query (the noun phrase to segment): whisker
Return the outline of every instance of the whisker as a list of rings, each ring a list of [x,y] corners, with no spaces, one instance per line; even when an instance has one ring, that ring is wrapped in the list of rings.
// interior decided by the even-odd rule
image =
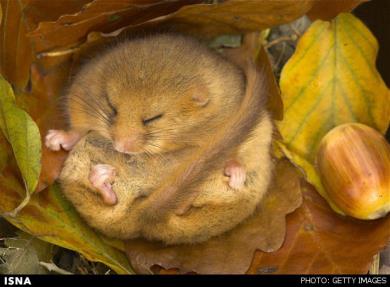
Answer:
[[[161,146],[151,143],[147,143],[145,147],[145,151],[146,150],[150,153],[152,157],[156,158],[161,161],[161,162],[166,161],[166,157],[165,157],[163,152]]]
[[[109,116],[102,105],[102,104],[95,100],[87,101],[88,100],[83,97],[79,96],[74,96],[70,99],[72,100],[79,104],[81,107],[85,107],[85,110],[89,110],[90,112],[98,114],[98,115],[108,123],[110,122],[110,118]]]

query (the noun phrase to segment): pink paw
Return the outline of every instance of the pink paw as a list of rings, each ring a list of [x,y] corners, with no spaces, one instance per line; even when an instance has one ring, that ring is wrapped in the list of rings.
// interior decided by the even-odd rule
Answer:
[[[115,193],[112,188],[112,184],[114,180],[116,174],[115,169],[113,166],[106,164],[98,164],[91,167],[89,175],[89,180],[92,185],[96,188],[102,197],[105,204],[110,205],[115,205],[117,202],[117,197]]]
[[[58,151],[62,148],[68,151],[72,149],[75,144],[79,141],[80,137],[81,136],[77,133],[72,131],[67,132],[62,130],[49,130],[46,136],[45,140],[45,144],[47,148],[54,151]]]
[[[244,186],[246,179],[246,172],[243,166],[238,162],[234,160],[231,160],[226,163],[225,169],[224,171],[226,176],[229,176],[229,186],[233,189],[239,190],[240,189]]]

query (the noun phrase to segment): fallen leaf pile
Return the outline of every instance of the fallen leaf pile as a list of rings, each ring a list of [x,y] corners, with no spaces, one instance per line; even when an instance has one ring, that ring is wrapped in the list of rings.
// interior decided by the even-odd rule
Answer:
[[[390,93],[375,67],[378,44],[375,38],[362,22],[347,12],[364,1],[348,0],[335,6],[333,1],[271,1],[267,0],[249,1],[212,1],[100,0],[25,0],[21,1],[1,0],[0,96],[0,213],[13,225],[39,239],[79,252],[89,260],[102,262],[119,274],[133,273],[130,263],[137,272],[147,273],[154,272],[243,273],[366,273],[372,261],[372,257],[384,247],[390,238],[390,217],[368,222],[355,220],[336,214],[316,191],[325,196],[316,170],[314,159],[319,140],[334,126],[347,122],[361,122],[385,133],[390,121]],[[281,135],[277,146],[296,168],[283,159],[279,161],[275,184],[255,215],[227,234],[198,245],[189,246],[165,247],[140,240],[123,242],[105,238],[86,225],[62,195],[59,187],[55,182],[67,153],[50,151],[40,144],[48,129],[65,127],[64,118],[60,108],[60,97],[80,63],[96,54],[106,44],[133,34],[146,34],[153,30],[189,33],[208,41],[214,37],[225,34],[242,34],[288,23],[307,14],[314,22],[298,41],[296,51],[283,68],[280,81],[281,99],[276,84],[269,103]],[[1,266],[10,272],[19,263],[16,244],[7,254],[7,265]],[[39,251],[24,248],[26,261],[39,259]],[[268,55],[260,48],[257,58],[258,65],[268,65]],[[10,215],[23,201],[22,208],[14,218]],[[303,196],[302,206],[298,208],[300,201],[300,191]],[[27,269],[20,268],[26,272],[41,272]]]

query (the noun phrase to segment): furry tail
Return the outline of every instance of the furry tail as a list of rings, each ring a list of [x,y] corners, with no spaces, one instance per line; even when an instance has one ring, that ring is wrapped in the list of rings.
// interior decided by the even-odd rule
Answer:
[[[238,146],[245,141],[254,129],[260,123],[264,111],[268,88],[264,68],[258,70],[252,60],[249,57],[241,62],[241,66],[245,73],[246,77],[246,90],[238,112],[234,116],[227,124],[224,129],[218,132],[208,141],[207,145],[200,148],[196,155],[192,155],[188,160],[184,161],[166,182],[163,186],[154,191],[144,202],[144,208],[140,220],[148,224],[160,222],[164,220],[168,214],[176,211],[184,203],[192,200],[198,191],[194,188],[208,175],[210,171],[220,167],[226,160],[232,151]]]

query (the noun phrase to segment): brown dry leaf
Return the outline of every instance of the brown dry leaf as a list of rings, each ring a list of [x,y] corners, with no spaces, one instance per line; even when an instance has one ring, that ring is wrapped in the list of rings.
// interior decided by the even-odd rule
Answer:
[[[53,1],[43,0],[20,0],[25,5],[22,12],[23,12],[26,23],[27,21],[28,30],[29,32],[36,28],[39,22],[46,21],[54,21],[58,19],[61,15],[76,13],[81,10],[84,5],[94,0],[57,0]]]
[[[29,81],[30,66],[33,60],[33,46],[26,34],[36,28],[39,21],[43,21],[54,20],[63,13],[70,13],[78,11],[85,3],[92,0],[58,0],[54,1],[40,0],[23,0],[19,1],[11,0],[1,0],[2,18],[0,33],[2,44],[0,47],[0,72],[13,86],[16,92],[24,91]]]
[[[32,60],[32,55],[31,44],[26,35],[27,29],[23,20],[24,20],[22,12],[23,7],[20,1],[6,0],[1,0],[2,20],[0,30],[1,41],[0,50],[0,72],[9,83],[13,84],[15,91],[22,90],[26,87],[29,80],[29,71]]]
[[[350,12],[355,8],[362,3],[369,1],[367,0],[322,0],[320,1],[316,0],[312,8],[307,14],[311,20],[315,20],[319,19],[324,20],[330,20],[335,17],[340,13],[345,12]]]
[[[282,248],[273,253],[257,252],[248,273],[255,274],[263,274],[267,273],[278,274],[290,273],[317,274],[333,273],[342,274],[367,274],[374,255],[384,248],[390,239],[390,215],[383,219],[372,221],[361,221],[339,215],[332,211],[324,199],[307,183],[302,183],[302,190],[304,199],[302,206],[287,218],[287,236]]]
[[[311,0],[295,1],[288,1],[278,0],[274,1],[264,0],[254,0],[250,1],[234,0],[229,0],[222,3],[209,5],[210,4],[191,5],[183,7],[178,11],[159,20],[166,23],[162,24],[176,31],[183,31],[187,33],[199,35],[202,37],[211,37],[222,34],[234,34],[246,32],[257,31],[274,26],[287,23],[300,17],[310,10],[313,4]]]
[[[77,45],[85,39],[89,32],[95,31],[106,32],[111,32],[122,27],[129,25],[136,25],[157,17],[172,13],[184,5],[202,2],[198,0],[178,0],[174,1],[140,0],[136,1],[132,0],[123,0],[119,1],[105,0],[95,0],[82,7],[80,11],[74,14],[63,15],[55,21],[47,22],[41,22],[36,30],[29,34],[34,46],[36,52],[42,52],[56,48],[60,48]]]
[[[301,205],[300,176],[297,170],[286,160],[280,160],[277,165],[275,173],[277,176],[273,186],[260,205],[256,214],[245,222],[226,234],[201,244],[191,245],[182,245],[167,247],[157,243],[151,243],[144,240],[133,240],[127,242],[127,254],[134,269],[141,273],[151,273],[151,266],[158,265],[166,269],[179,268],[181,273],[194,272],[205,274],[231,273],[238,274],[245,273],[249,266],[252,259],[253,253],[257,248],[269,252],[275,251],[282,245],[285,234],[285,216]]]
[[[154,27],[162,30],[175,31],[196,34],[202,37],[208,37],[222,34],[254,31],[289,22],[305,14],[313,5],[312,0],[296,1],[270,1],[266,0],[248,1],[231,0],[216,4],[197,4],[203,2],[199,0],[185,1],[181,0],[171,1],[137,1],[123,0],[119,1],[103,0],[96,0],[85,5],[80,12],[62,16],[55,21],[49,22],[41,22],[37,28],[29,34],[37,53],[61,48],[78,46],[84,40],[89,32],[96,31],[108,33],[127,26],[127,30],[132,31]]]

